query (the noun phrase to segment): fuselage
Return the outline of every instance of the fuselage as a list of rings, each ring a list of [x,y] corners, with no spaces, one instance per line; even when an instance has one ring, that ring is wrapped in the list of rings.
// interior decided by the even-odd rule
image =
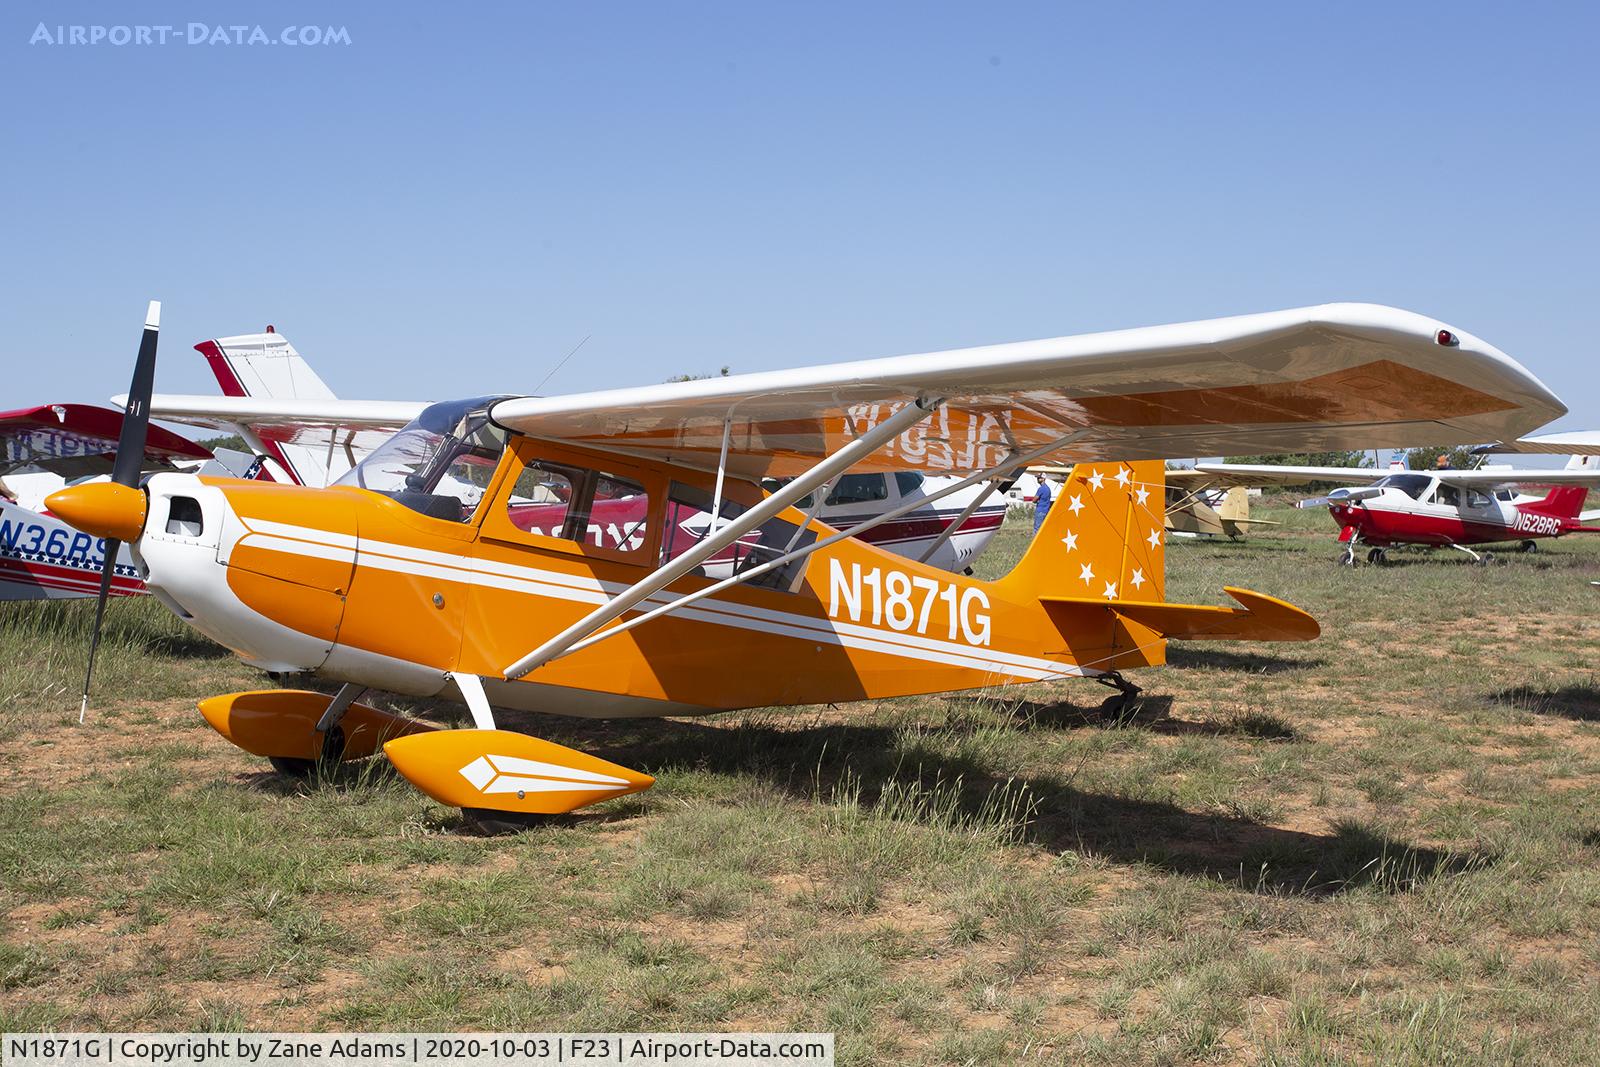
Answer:
[[[520,681],[504,681],[506,666],[634,583],[674,554],[665,539],[685,533],[667,512],[675,504],[684,518],[710,499],[711,477],[690,470],[630,465],[611,456],[547,450],[522,469],[519,457],[485,483],[482,501],[455,514],[442,504],[348,486],[320,489],[163,473],[148,480],[149,513],[135,552],[150,591],[184,620],[258,667],[420,696],[454,695],[452,674],[479,675],[496,706],[567,714],[627,716],[694,714],[739,707],[832,702],[1051,679],[1161,662],[1162,643],[1117,647],[1110,617],[1065,635],[1031,585],[1013,578],[987,583],[901,557],[848,537],[803,560],[552,662]],[[589,515],[574,514],[559,537],[526,521],[561,481],[602,465],[616,501],[622,485],[637,488],[642,526],[616,544],[592,544],[582,533]],[[1127,556],[1120,517],[1076,550],[1114,583],[1125,562],[1158,576],[1159,537]],[[758,528],[752,562],[835,532],[793,508]],[[681,579],[645,603],[654,608],[723,577],[709,567]],[[732,515],[762,498],[755,485],[729,486]],[[1107,507],[1117,492],[1119,517],[1131,490],[1107,481]],[[1133,595],[1159,598],[1159,582],[1148,582]]]

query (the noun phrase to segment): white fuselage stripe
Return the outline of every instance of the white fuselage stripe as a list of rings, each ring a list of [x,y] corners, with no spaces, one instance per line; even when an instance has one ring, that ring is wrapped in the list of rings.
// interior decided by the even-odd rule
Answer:
[[[369,540],[359,541],[351,536],[263,520],[248,520],[248,525],[259,532],[248,534],[239,543],[270,550],[322,559],[349,560],[354,554],[356,565],[594,605],[600,605],[627,585],[484,560],[467,560],[458,555]],[[677,613],[686,619],[875,652],[1034,680],[1099,673],[1079,666],[831,620],[824,620],[711,598]],[[661,592],[642,602],[653,607],[671,603],[683,595]]]

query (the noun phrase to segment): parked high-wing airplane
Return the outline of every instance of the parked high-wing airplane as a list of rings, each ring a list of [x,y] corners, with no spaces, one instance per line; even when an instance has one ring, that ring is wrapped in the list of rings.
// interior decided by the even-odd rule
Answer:
[[[39,508],[30,480],[37,476],[58,488],[65,480],[91,478],[109,473],[124,417],[120,411],[82,404],[53,404],[0,413],[0,601],[93,597],[101,584],[106,550],[105,541],[73,528]],[[140,466],[144,470],[171,470],[184,461],[202,462],[212,455],[206,448],[158,427],[152,427]],[[129,595],[144,591],[133,562],[126,550],[117,553],[110,586],[112,595]]]
[[[400,430],[427,405],[408,402],[386,404],[360,424],[364,428],[341,433],[294,420],[298,404],[339,404],[335,394],[288,340],[269,326],[265,333],[212,339],[195,346],[208,362],[224,397],[154,396],[151,415],[238,434],[263,458],[263,477],[318,488],[343,480],[390,433]],[[854,530],[880,514],[920,500],[921,504],[891,521],[862,528],[863,539],[907,557],[948,570],[966,570],[983,551],[1003,524],[1007,503],[1001,486],[967,485],[947,494],[941,491],[954,479],[921,471],[847,473],[827,488],[818,518],[839,530]],[[630,526],[624,504],[601,506],[585,534],[596,545],[616,547],[615,538]]]
[[[330,489],[161,473],[140,484],[136,468],[152,389],[159,305],[151,304],[112,482],[66,488],[49,500],[56,513],[92,535],[131,543],[150,590],[180,618],[261,669],[343,683],[336,695],[273,689],[205,700],[205,719],[230,741],[291,771],[384,751],[398,771],[430,796],[499,825],[648,788],[650,776],[502,727],[495,709],[601,716],[674,716],[753,706],[842,702],[1086,676],[1129,690],[1121,671],[1164,662],[1168,639],[1310,640],[1319,629],[1308,613],[1267,595],[1230,587],[1237,608],[1168,603],[1163,596],[1163,457],[1280,450],[1312,440],[1320,448],[1513,438],[1565,412],[1561,402],[1521,366],[1487,343],[1416,314],[1371,305],[1334,305],[1218,320],[563,396],[477,398],[431,405]],[[852,471],[935,470],[974,486],[1051,459],[1075,464],[1073,477],[1013,572],[993,582],[927,567],[834,530],[797,504]],[[356,703],[368,689],[462,700],[476,729],[440,730]],[[619,546],[595,545],[584,536],[592,510],[604,501],[632,501],[641,525]],[[752,548],[722,575],[708,565],[746,539]],[[717,517],[690,531],[673,520],[685,511]],[[343,433],[349,415],[328,410],[322,425]],[[764,478],[790,479],[764,493]]]
[[[1600,488],[1600,468],[1593,455],[1573,454],[1565,470],[1492,467],[1469,470],[1384,470],[1357,468],[1221,464],[1199,464],[1197,468],[1226,484],[1301,485],[1318,482],[1342,482],[1348,485],[1299,504],[1303,507],[1326,506],[1339,528],[1340,562],[1354,565],[1360,546],[1367,546],[1366,561],[1383,564],[1391,547],[1454,548],[1477,562],[1492,562],[1493,553],[1476,551],[1472,546],[1515,542],[1521,551],[1534,551],[1538,540],[1579,532],[1600,532],[1600,527],[1586,524],[1598,515],[1581,511],[1590,488]],[[1523,488],[1537,488],[1543,492],[1523,493]]]

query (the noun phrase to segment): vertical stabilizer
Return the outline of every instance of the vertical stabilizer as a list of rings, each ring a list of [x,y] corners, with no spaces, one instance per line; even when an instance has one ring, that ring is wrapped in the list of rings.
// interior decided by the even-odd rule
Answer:
[[[269,329],[266,333],[219,338],[194,346],[206,359],[225,396],[285,400],[331,400],[337,397],[284,336]],[[250,447],[270,460],[269,469],[281,479],[312,487],[324,487],[350,467],[339,452],[274,441],[252,440],[247,428],[239,427]]]

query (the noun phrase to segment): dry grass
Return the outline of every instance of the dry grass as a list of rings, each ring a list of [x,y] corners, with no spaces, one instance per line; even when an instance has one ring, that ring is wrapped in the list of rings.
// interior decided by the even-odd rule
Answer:
[[[481,839],[377,764],[308,787],[287,784],[210,733],[192,709],[195,696],[260,682],[144,602],[119,603],[91,724],[74,726],[84,611],[57,607],[0,608],[0,1028],[201,1028],[821,1029],[838,1031],[841,1063],[1596,1062],[1600,998],[1600,689],[1593,658],[1600,545],[1571,540],[1489,570],[1441,556],[1352,571],[1335,568],[1324,516],[1278,511],[1288,528],[1241,545],[1177,544],[1169,552],[1169,596],[1216,603],[1225,582],[1288,596],[1324,620],[1325,638],[1308,646],[1175,646],[1172,669],[1144,672],[1145,699],[1129,714],[1111,714],[1098,687],[1077,683],[818,710],[778,709],[701,720],[597,725],[542,718],[518,725],[658,775],[655,790],[510,838]],[[1009,530],[990,567],[1022,545]]]

